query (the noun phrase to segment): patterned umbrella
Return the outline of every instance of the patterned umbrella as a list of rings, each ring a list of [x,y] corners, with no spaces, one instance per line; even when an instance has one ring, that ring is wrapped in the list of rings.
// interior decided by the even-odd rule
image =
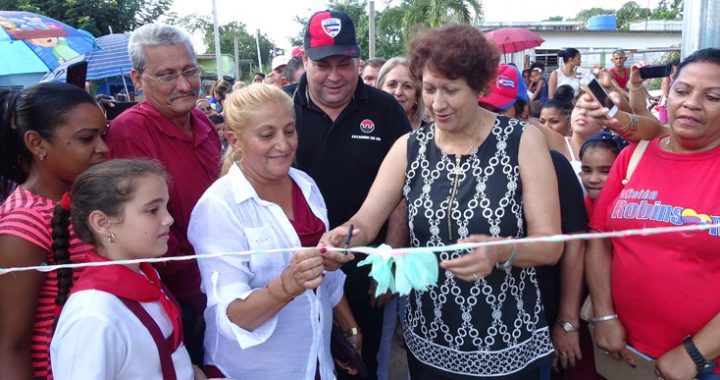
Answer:
[[[97,48],[94,37],[85,31],[78,30],[56,20],[40,15],[28,12],[0,11],[0,65],[0,75],[5,75],[51,71],[61,64],[81,54],[87,53]]]
[[[77,57],[59,66],[54,70],[43,77],[42,81],[65,81],[67,67],[72,64],[83,60],[88,62],[87,80],[95,80],[119,76],[129,76],[132,68],[128,53],[128,46],[129,34],[111,34],[99,37],[95,40],[100,49]]]
[[[493,41],[497,44],[499,50],[502,54],[513,53],[527,49],[536,47],[541,45],[545,41],[542,37],[536,33],[524,28],[502,28],[485,33],[486,38]]]

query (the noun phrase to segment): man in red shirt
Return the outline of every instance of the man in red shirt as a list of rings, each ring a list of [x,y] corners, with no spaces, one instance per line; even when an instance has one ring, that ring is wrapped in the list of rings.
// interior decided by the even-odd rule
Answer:
[[[621,49],[618,49],[613,52],[612,57],[612,61],[614,65],[610,70],[612,73],[615,80],[618,85],[619,89],[623,95],[628,96],[627,89],[627,83],[629,79],[630,69],[624,66],[625,62],[627,61],[627,57],[625,51]]]
[[[187,239],[187,231],[190,215],[198,199],[219,176],[221,158],[220,141],[213,125],[203,113],[195,107],[200,85],[200,67],[196,65],[195,53],[189,35],[176,27],[152,24],[136,29],[129,39],[129,50],[133,68],[131,74],[135,87],[143,91],[146,100],[127,110],[111,122],[106,139],[112,158],[146,158],[159,160],[170,175],[170,199],[168,208],[175,221],[172,226],[167,256],[193,255],[194,251]],[[200,278],[197,262],[192,260],[163,263],[155,265],[163,281],[179,301],[183,309],[185,341],[194,363],[202,365],[202,325],[201,320],[207,299],[200,290]]]

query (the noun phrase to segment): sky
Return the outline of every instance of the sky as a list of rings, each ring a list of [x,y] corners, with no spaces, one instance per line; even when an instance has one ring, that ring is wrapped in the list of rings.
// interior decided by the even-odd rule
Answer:
[[[260,29],[261,33],[265,33],[276,45],[289,51],[290,46],[289,39],[298,35],[303,27],[293,20],[296,15],[306,17],[317,11],[322,10],[327,2],[323,0],[216,0],[219,20],[220,24],[236,21],[242,22],[251,30]],[[553,16],[574,17],[580,10],[596,7],[617,9],[630,0],[481,0],[486,21],[505,21],[509,22],[530,21],[540,21]],[[212,14],[212,0],[175,0],[171,9],[181,16],[189,14]],[[635,0],[642,7],[655,8],[659,0]],[[376,9],[381,10],[385,7],[386,0],[375,0]],[[194,43],[201,44],[201,39],[197,36]],[[204,51],[199,45],[197,51]]]

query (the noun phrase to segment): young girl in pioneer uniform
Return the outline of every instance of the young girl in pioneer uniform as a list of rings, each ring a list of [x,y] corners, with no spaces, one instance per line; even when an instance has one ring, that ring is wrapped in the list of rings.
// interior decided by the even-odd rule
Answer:
[[[114,265],[87,267],[73,286],[61,312],[50,348],[52,368],[55,379],[194,379],[193,370],[189,356],[183,344],[181,316],[179,308],[171,295],[164,289],[157,273],[150,263],[127,263]],[[113,160],[92,167],[77,178],[70,194],[66,194],[55,210],[52,222],[55,254],[61,256],[68,246],[70,219],[77,237],[95,246],[95,251],[87,254],[87,261],[92,263],[160,257],[166,252],[172,218],[167,210],[168,192],[165,174],[161,168],[152,161],[130,160]]]

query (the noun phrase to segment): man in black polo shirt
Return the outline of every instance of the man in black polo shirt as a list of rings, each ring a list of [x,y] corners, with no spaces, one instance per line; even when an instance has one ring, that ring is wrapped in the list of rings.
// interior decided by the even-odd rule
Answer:
[[[352,21],[343,12],[325,11],[312,15],[305,33],[303,61],[306,72],[301,78],[294,96],[297,130],[299,142],[296,157],[296,166],[310,175],[317,183],[327,203],[330,228],[335,227],[345,222],[357,212],[365,199],[385,156],[397,138],[411,130],[407,117],[398,102],[390,95],[366,85],[359,79],[357,58],[360,54]],[[368,370],[369,380],[377,377],[377,354],[381,333],[383,308],[371,307],[369,267],[356,268],[361,255],[357,253],[355,261],[342,266],[346,275],[345,294],[363,333],[363,358]],[[395,227],[403,228],[404,218],[396,212],[389,222],[391,233]],[[386,231],[384,227],[375,243],[386,242]],[[396,246],[405,243],[402,238],[390,243]],[[349,378],[343,371],[338,371],[340,379]]]

